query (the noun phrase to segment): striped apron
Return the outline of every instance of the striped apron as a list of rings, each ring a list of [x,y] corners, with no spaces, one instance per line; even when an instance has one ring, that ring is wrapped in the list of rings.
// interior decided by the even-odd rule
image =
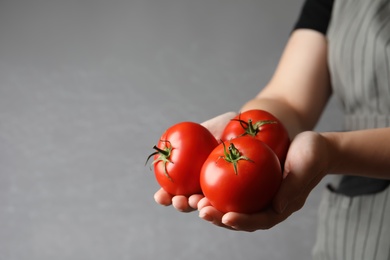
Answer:
[[[329,48],[329,63],[332,85],[335,95],[339,97],[345,112],[345,131],[371,128],[390,127],[390,0],[335,0],[330,24],[327,33]],[[350,196],[336,192],[338,183],[325,189],[319,209],[317,240],[313,250],[313,260],[390,260],[390,186],[385,184],[383,189],[372,192]]]

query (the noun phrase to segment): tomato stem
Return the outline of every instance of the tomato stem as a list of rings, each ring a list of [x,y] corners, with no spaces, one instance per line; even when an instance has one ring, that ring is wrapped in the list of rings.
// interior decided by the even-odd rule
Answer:
[[[242,155],[239,150],[235,147],[233,143],[230,143],[229,147],[227,152],[225,144],[223,141],[224,152],[224,156],[220,156],[223,158],[228,162],[233,164],[235,174],[238,175],[237,164],[239,160],[246,160],[252,162],[253,162],[252,160],[247,157]]]
[[[167,168],[167,163],[173,163],[170,159],[171,152],[173,148],[170,146],[164,145],[166,146],[162,149],[154,145],[153,147],[156,151],[148,156],[148,157],[145,164],[146,165],[150,158],[158,154],[159,154],[158,158],[153,161],[152,164],[153,165],[157,163],[158,162],[162,161],[164,165],[164,173],[167,178],[171,181],[173,182],[173,180],[168,173]],[[162,141],[160,142],[171,143],[168,141]]]
[[[154,149],[158,152],[155,152],[155,154],[158,153],[167,157],[169,157],[170,154],[170,150],[169,149],[165,149],[165,150],[159,148],[155,145],[154,144],[153,149]]]
[[[237,119],[231,119],[234,121],[238,121],[242,127],[245,131],[244,133],[239,136],[251,135],[249,136],[255,136],[260,132],[260,128],[264,125],[269,124],[276,124],[277,122],[278,121],[270,120],[262,120],[258,121],[255,123],[253,123],[252,119],[248,119],[248,121],[247,122],[241,119],[239,115],[239,118]]]

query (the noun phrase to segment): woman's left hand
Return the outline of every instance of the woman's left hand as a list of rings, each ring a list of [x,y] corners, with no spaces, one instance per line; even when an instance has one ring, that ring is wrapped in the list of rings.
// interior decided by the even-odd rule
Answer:
[[[290,146],[287,156],[283,173],[284,177],[280,188],[274,199],[271,207],[261,212],[254,214],[243,214],[232,212],[224,214],[215,209],[205,197],[200,199],[197,205],[199,212],[199,216],[203,219],[211,222],[216,225],[230,229],[252,232],[258,230],[268,229],[287,219],[290,215],[299,210],[303,207],[308,196],[314,187],[319,183],[329,170],[329,158],[327,141],[321,134],[314,132],[303,132],[295,137]]]

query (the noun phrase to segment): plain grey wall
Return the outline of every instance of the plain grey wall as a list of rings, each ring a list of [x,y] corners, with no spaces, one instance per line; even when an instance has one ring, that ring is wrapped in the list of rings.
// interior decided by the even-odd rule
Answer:
[[[121,259],[218,259],[309,259],[315,236],[316,213],[321,191],[321,186],[310,196],[305,207],[285,222],[270,230],[251,233],[233,232],[218,228],[199,219],[196,212],[185,214],[154,204],[153,194],[158,187],[149,168],[144,166],[145,159],[161,133],[173,123],[188,120],[200,122],[226,111],[236,110],[259,91],[270,78],[302,4],[303,0],[239,0],[160,0],[98,1],[1,0],[0,5],[0,260]],[[340,124],[337,103],[333,99],[318,126],[318,130],[339,130]]]

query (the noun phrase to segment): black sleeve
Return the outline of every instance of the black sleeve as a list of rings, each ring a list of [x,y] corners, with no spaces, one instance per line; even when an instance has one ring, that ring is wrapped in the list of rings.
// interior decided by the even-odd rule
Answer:
[[[312,29],[320,32],[326,35],[331,16],[333,4],[334,0],[306,0],[303,6],[299,17],[294,27],[294,30],[303,28],[306,29]]]

